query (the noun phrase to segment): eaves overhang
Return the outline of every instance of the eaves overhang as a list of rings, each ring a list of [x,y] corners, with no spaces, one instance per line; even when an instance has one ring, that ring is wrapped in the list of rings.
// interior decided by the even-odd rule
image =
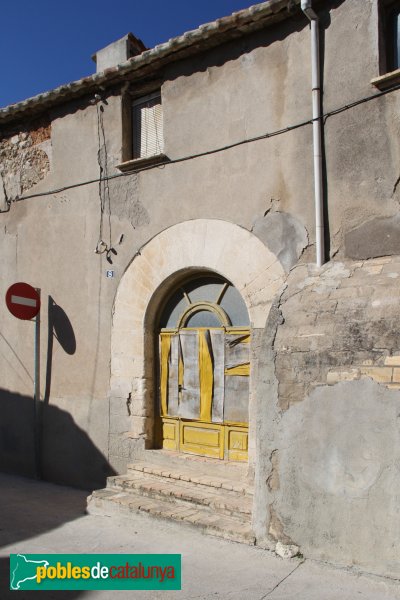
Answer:
[[[224,43],[283,20],[299,10],[300,0],[269,0],[203,25],[196,29],[185,33],[129,59],[122,63],[98,73],[58,87],[54,89],[0,109],[0,125],[39,115],[49,109],[56,106],[89,94],[98,92],[117,85],[126,81],[134,81],[150,75],[170,63],[195,55]]]

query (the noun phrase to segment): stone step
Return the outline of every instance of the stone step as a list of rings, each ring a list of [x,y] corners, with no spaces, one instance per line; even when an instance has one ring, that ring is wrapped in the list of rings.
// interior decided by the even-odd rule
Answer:
[[[248,464],[243,462],[237,462],[227,461],[185,453],[166,450],[143,450],[137,453],[135,457],[135,462],[151,464],[165,467],[166,469],[181,470],[188,469],[199,474],[230,479],[234,481],[246,481],[247,478]]]
[[[128,514],[134,512],[144,512],[154,517],[168,520],[172,520],[193,526],[205,533],[238,542],[254,545],[255,539],[249,523],[232,516],[217,514],[205,507],[167,502],[163,499],[149,498],[133,490],[128,492],[108,488],[96,491],[88,498],[87,513],[92,514],[108,515],[119,514]]]
[[[252,507],[252,496],[218,487],[209,486],[169,477],[155,476],[145,471],[134,471],[122,476],[109,477],[107,481],[107,488],[127,492],[134,490],[144,496],[180,504],[207,507],[216,513],[237,517],[250,522]]]
[[[138,462],[128,465],[128,474],[133,475],[138,472],[144,473],[161,478],[191,483],[199,486],[210,487],[215,489],[231,491],[241,495],[253,496],[253,487],[245,481],[241,480],[237,472],[238,478],[233,479],[232,475],[224,472],[223,476],[219,476],[207,473],[204,469],[198,469],[196,463],[192,464],[188,463],[176,466],[172,465],[162,465],[148,461],[144,462]]]

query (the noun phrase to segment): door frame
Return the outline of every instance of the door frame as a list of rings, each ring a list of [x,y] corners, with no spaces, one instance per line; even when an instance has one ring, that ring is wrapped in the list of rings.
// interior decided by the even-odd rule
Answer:
[[[110,408],[109,436],[110,442],[109,461],[122,473],[127,465],[144,451],[155,447],[154,428],[157,390],[156,355],[158,344],[155,327],[164,297],[182,280],[192,273],[211,272],[221,276],[232,282],[243,298],[249,314],[252,340],[250,349],[252,369],[250,381],[249,428],[249,473],[254,473],[259,458],[263,441],[257,434],[259,419],[263,419],[269,400],[259,396],[257,371],[260,360],[260,346],[270,309],[284,287],[286,274],[276,255],[253,233],[242,226],[223,219],[192,219],[173,224],[157,232],[137,249],[121,278],[117,288],[112,312],[110,386],[108,397]]]

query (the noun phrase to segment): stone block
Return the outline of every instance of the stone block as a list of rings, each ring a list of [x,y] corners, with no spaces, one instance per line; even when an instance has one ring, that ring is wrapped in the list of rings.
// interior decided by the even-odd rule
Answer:
[[[364,309],[369,303],[369,298],[365,297],[355,297],[352,299],[338,299],[337,310],[339,312],[348,312],[349,308],[353,309]]]
[[[380,274],[382,271],[382,266],[380,265],[364,265],[363,270],[369,274],[371,275]]]
[[[311,326],[303,326],[299,327],[297,335],[302,338],[311,337],[320,337],[329,336],[333,335],[334,326],[332,322],[332,324],[328,324]]]
[[[341,381],[347,381],[356,380],[360,378],[360,369],[356,368],[352,368],[347,370],[333,371],[328,372],[327,377],[327,383],[330,385],[337,383]]]
[[[285,324],[292,327],[307,326],[314,326],[316,322],[317,318],[317,314],[314,312],[308,312],[297,310],[298,311],[286,310],[284,312]],[[328,318],[332,319],[332,315],[330,313]]]
[[[111,390],[110,393],[110,397],[121,398],[127,398],[132,388],[132,382],[130,377],[116,377],[112,376],[110,382],[110,386]]]
[[[123,397],[110,396],[109,402],[110,404],[110,414],[117,415],[125,416],[129,416],[127,405],[127,401],[128,395]]]
[[[257,306],[253,306],[249,307],[249,314],[251,322],[252,327],[257,328],[264,328],[271,306],[271,302],[267,304],[258,304]]]
[[[130,432],[134,437],[145,436],[149,435],[151,432],[152,422],[150,418],[139,416],[132,416],[131,421],[131,425]]]
[[[110,433],[119,434],[131,430],[131,418],[126,410],[126,414],[110,413]]]
[[[109,446],[109,451],[110,455],[117,456],[121,458],[128,459],[132,459],[134,455],[136,447],[135,440],[129,437],[122,435],[117,435],[113,434],[115,435],[110,435]]]
[[[393,368],[393,372],[392,379],[393,382],[400,382],[400,368]]]
[[[127,377],[132,374],[133,361],[131,357],[129,357],[122,355],[116,356],[118,355],[112,355],[111,364],[111,372],[112,376],[116,377],[120,376]]]
[[[392,369],[388,367],[361,367],[360,370],[361,374],[365,376],[370,377],[379,383],[390,382],[392,381]]]
[[[334,297],[339,299],[346,298],[356,298],[359,296],[360,292],[359,288],[356,286],[352,287],[345,287],[336,289],[333,293]]]
[[[153,415],[153,411],[152,407],[148,407],[146,402],[144,402],[142,398],[132,398],[129,406],[132,417],[133,416],[145,417]]]
[[[324,349],[328,349],[332,347],[333,339],[334,339],[333,334],[328,334],[318,333],[314,335],[303,334],[303,336],[298,336],[294,338],[290,338],[286,340],[286,344],[287,345],[283,346],[292,352],[312,352],[323,351]]]
[[[384,364],[388,366],[396,366],[400,367],[400,355],[396,355],[392,356],[387,356],[384,361]]]
[[[129,356],[133,356],[137,354],[138,350],[143,348],[143,330],[137,329],[136,330],[132,327],[128,329],[121,329],[115,326],[111,344],[111,351],[113,354],[118,353]]]

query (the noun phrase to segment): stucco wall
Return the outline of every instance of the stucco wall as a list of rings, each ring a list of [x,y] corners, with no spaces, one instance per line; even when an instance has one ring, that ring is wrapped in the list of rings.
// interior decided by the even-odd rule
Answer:
[[[396,310],[398,258],[370,261],[364,259],[398,254],[399,96],[393,93],[328,117],[324,124],[325,155],[326,231],[332,261],[320,271],[314,267],[314,226],[312,134],[311,124],[275,136],[174,164],[173,160],[208,151],[311,119],[310,34],[306,17],[295,15],[284,22],[167,67],[153,76],[162,79],[165,151],[172,164],[118,177],[99,187],[98,174],[118,175],[117,165],[123,158],[123,109],[120,89],[103,93],[99,105],[88,97],[44,114],[49,127],[42,151],[50,158],[22,191],[39,196],[9,204],[18,193],[10,160],[23,160],[25,147],[10,151],[13,141],[35,140],[41,126],[31,121],[11,124],[1,140],[3,178],[0,249],[3,262],[0,295],[15,281],[26,281],[42,289],[41,381],[45,407],[43,422],[44,477],[90,488],[101,484],[114,467],[122,471],[130,455],[123,437],[133,420],[128,418],[126,402],[133,389],[110,394],[111,361],[117,357],[110,343],[117,290],[127,285],[129,270],[153,242],[186,222],[213,220],[242,230],[276,257],[282,282],[272,303],[265,284],[265,309],[254,331],[254,402],[252,407],[255,477],[254,527],[259,541],[273,548],[276,541],[295,542],[305,554],[393,575],[400,559],[393,549],[396,513],[396,468],[389,448],[396,436],[395,416],[400,381],[394,356],[399,353]],[[337,0],[322,7],[323,106],[325,113],[375,93],[369,81],[379,73],[376,1],[372,0]],[[3,309],[1,313],[0,364],[2,423],[0,442],[1,467],[32,474],[33,323],[17,321]],[[229,278],[229,265],[239,265],[244,250],[240,243],[215,264],[192,261],[192,266],[212,268]],[[148,284],[143,268],[130,283],[132,296]],[[94,253],[100,238],[116,251],[108,256]],[[355,515],[361,505],[373,526],[363,528]],[[132,427],[129,438],[142,440],[146,430]],[[365,439],[372,454],[358,456]],[[345,508],[354,519],[340,520]],[[201,227],[190,235],[199,242]],[[135,303],[126,302],[125,310],[135,310]],[[367,482],[360,473],[373,473]],[[380,242],[375,233],[378,218]],[[350,443],[351,430],[358,432]],[[115,312],[115,322],[124,312]]]
[[[274,541],[298,545],[305,555],[343,565],[355,565],[372,572],[397,576],[400,568],[398,512],[398,415],[400,404],[400,339],[397,321],[398,290],[400,273],[399,256],[359,262],[333,262],[319,271],[309,265],[299,265],[290,272],[284,292],[277,300],[264,333],[262,358],[259,367],[259,397],[264,418],[260,420],[257,482],[260,492],[260,502],[255,505],[254,523],[260,539],[269,546]]]

